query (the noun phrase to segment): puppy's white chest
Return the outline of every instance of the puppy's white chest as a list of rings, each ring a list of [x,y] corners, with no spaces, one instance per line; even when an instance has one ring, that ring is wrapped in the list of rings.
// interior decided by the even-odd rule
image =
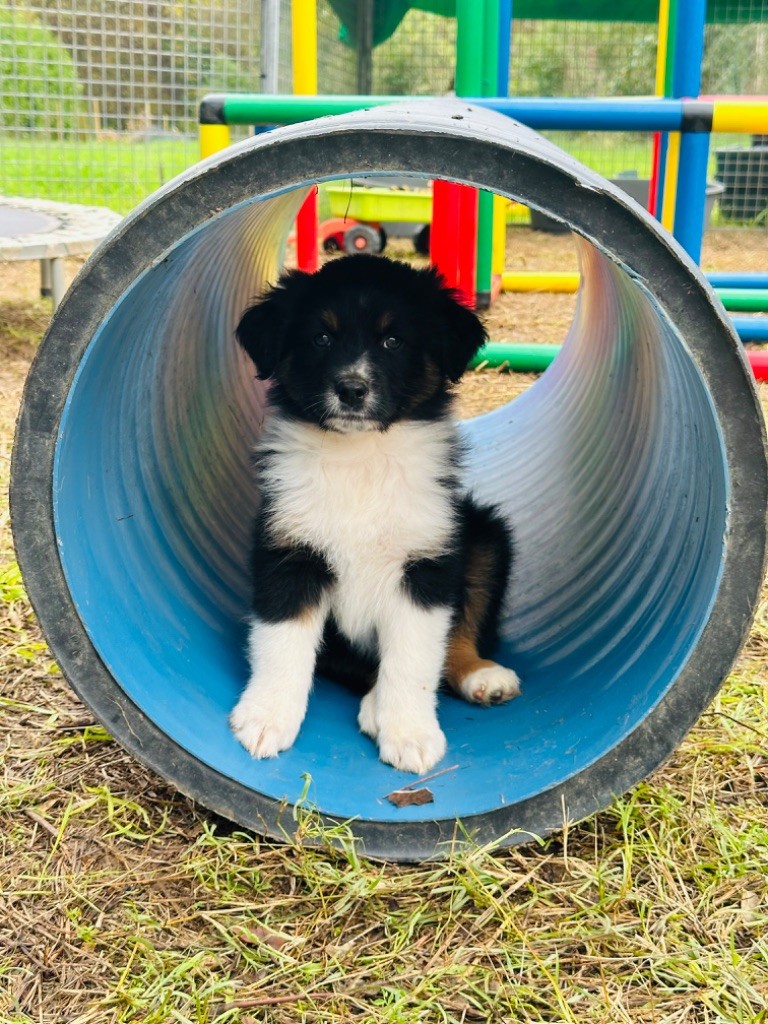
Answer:
[[[306,430],[293,425],[299,443],[271,460],[263,479],[270,492],[273,531],[287,543],[302,544],[322,553],[337,579],[331,597],[332,609],[343,631],[353,638],[369,636],[387,603],[401,586],[404,564],[411,559],[439,554],[454,528],[451,493],[445,485],[454,437],[451,425],[443,423],[397,425],[385,433],[335,435]]]

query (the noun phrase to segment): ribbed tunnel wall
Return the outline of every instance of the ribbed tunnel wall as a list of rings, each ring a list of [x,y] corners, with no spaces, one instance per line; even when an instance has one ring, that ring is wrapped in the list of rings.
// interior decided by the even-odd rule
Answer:
[[[714,694],[746,630],[759,586],[764,546],[765,464],[759,411],[736,340],[697,271],[637,208],[538,136],[502,118],[450,105],[362,113],[282,130],[238,146],[160,192],[96,255],[53,324],[28,385],[14,461],[14,525],[27,585],[55,653],[79,693],[129,749],[210,808],[267,831],[278,832],[279,802],[296,800],[311,775],[310,800],[332,819],[352,819],[369,852],[408,859],[428,855],[453,833],[456,817],[485,840],[511,829],[541,833],[595,809],[646,774],[667,755]],[[458,766],[433,781],[434,805],[396,809],[383,798],[410,778],[379,762],[374,744],[358,733],[354,698],[333,683],[319,679],[296,747],[272,761],[255,762],[230,734],[226,718],[245,682],[244,627],[248,596],[247,559],[255,500],[248,454],[264,418],[265,389],[232,339],[239,313],[281,267],[283,245],[309,181],[363,171],[444,176],[483,185],[553,212],[578,230],[583,283],[575,319],[559,360],[521,399],[464,425],[471,447],[467,478],[476,494],[501,505],[515,528],[518,554],[499,657],[523,675],[524,694],[507,706],[482,710],[445,695],[439,710],[450,748],[443,766]]]

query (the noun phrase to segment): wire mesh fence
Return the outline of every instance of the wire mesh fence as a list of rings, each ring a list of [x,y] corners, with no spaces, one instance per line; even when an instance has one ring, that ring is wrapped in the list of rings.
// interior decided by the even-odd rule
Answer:
[[[0,193],[106,204],[122,212],[196,159],[197,104],[203,93],[213,90],[256,90],[259,82],[259,0],[201,0],[37,0],[0,5],[0,58],[3,86],[0,95]]]
[[[123,212],[197,158],[197,109],[200,98],[208,91],[258,91],[261,87],[262,1],[249,0],[0,0],[0,193],[104,204]],[[642,95],[654,92],[657,28],[651,23],[519,20],[513,21],[509,92],[518,95]],[[333,0],[318,0],[318,81],[320,93],[355,93],[363,80],[376,94],[449,95],[455,87],[456,20],[411,8],[392,34],[370,52],[366,75],[361,73],[361,51],[352,31],[340,20]],[[707,25],[702,91],[751,95],[768,93],[768,0],[721,0],[728,16],[747,18],[750,23]],[[725,180],[728,191],[714,217],[732,223],[766,224],[768,160],[766,141],[736,137],[713,138],[712,175]],[[648,136],[596,133],[554,134],[553,139],[605,176],[627,174],[648,177],[652,152]],[[280,26],[276,80],[279,91],[291,91],[290,0],[279,0]]]

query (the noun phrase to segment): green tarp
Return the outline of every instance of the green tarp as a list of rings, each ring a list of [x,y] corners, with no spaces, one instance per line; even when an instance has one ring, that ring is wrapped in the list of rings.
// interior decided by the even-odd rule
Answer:
[[[512,0],[515,19],[635,22],[657,22],[659,7],[657,0],[576,0]],[[413,8],[450,17],[456,16],[456,0],[374,0],[374,17],[373,38],[374,46],[383,42],[393,34],[409,9]],[[708,0],[707,21],[719,23],[744,23],[762,20],[761,13],[746,0],[740,3],[733,0]],[[355,46],[358,0],[330,0],[330,4],[342,23],[342,39],[351,46]]]

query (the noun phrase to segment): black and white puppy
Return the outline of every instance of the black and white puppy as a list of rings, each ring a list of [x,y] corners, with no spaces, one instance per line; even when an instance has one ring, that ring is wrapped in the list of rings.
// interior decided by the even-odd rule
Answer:
[[[305,716],[314,670],[366,688],[357,722],[377,742],[381,759],[401,770],[423,774],[444,756],[447,744],[436,715],[437,690],[442,678],[465,700],[482,704],[502,703],[519,693],[516,673],[480,656],[492,645],[512,559],[508,530],[495,510],[477,505],[460,487],[461,447],[452,414],[452,387],[486,336],[478,317],[460,303],[433,269],[421,270],[380,257],[352,256],[329,262],[315,275],[290,270],[241,318],[236,335],[263,379],[270,378],[270,411],[255,454],[261,498],[252,556],[253,610],[249,640],[250,680],[231,716],[232,731],[255,758],[272,757],[293,744]]]

